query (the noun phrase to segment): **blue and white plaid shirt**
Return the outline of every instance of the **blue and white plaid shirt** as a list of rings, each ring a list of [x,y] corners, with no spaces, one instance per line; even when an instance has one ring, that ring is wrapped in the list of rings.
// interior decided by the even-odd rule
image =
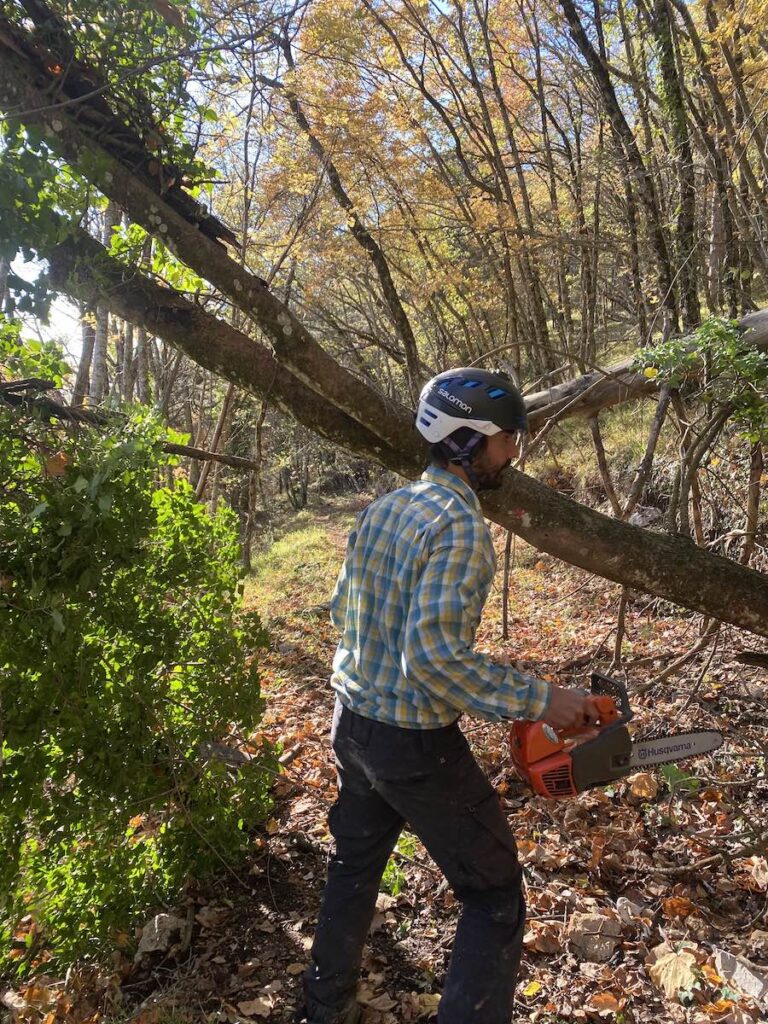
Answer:
[[[473,649],[475,635],[495,571],[495,551],[476,495],[469,485],[447,470],[432,465],[417,480],[373,502],[359,517],[349,540],[345,561],[332,598],[331,619],[342,635],[333,663],[331,683],[345,706],[365,717],[406,728],[429,729],[449,725],[463,712],[485,719],[541,718],[548,707],[550,688],[548,683],[497,663]]]

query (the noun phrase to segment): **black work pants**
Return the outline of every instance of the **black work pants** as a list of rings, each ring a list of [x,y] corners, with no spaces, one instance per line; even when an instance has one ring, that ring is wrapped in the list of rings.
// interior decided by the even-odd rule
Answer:
[[[438,1024],[509,1024],[521,950],[525,910],[516,846],[496,794],[474,758],[457,724],[434,730],[401,729],[361,717],[336,703],[332,735],[338,775],[339,796],[328,817],[335,845],[312,951],[312,963],[304,976],[305,1000],[310,1022],[324,1024],[335,1021],[354,1000],[362,952],[373,915],[381,877],[399,835],[405,824],[417,835],[444,874],[462,906],[438,1014]]]

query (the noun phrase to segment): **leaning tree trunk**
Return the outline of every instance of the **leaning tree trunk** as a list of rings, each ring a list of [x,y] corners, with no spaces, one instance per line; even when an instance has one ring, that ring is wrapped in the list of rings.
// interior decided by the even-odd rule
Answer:
[[[520,472],[512,472],[503,489],[482,502],[486,515],[540,549],[584,569],[636,589],[660,596],[707,615],[768,637],[768,577],[697,547],[691,540],[648,532],[601,514],[568,499]],[[162,336],[193,359],[261,398],[269,397],[315,431],[403,475],[413,476],[425,460],[426,452],[411,428],[409,415],[392,408],[389,434],[398,434],[400,443],[393,447],[294,379],[263,346],[175,293],[135,273],[127,279],[122,266],[108,257],[93,239],[82,233],[77,242],[71,239],[46,252],[55,285],[89,301],[106,294],[118,314]]]
[[[62,289],[89,301],[108,301],[118,315],[167,339],[192,358],[254,394],[275,399],[281,392],[287,408],[318,432],[323,431],[345,447],[406,475],[415,475],[427,455],[412,427],[412,412],[382,396],[337,363],[305,327],[258,279],[239,266],[205,231],[223,228],[209,223],[180,188],[160,193],[158,180],[126,163],[123,152],[111,151],[106,134],[90,135],[81,106],[64,106],[60,80],[40,88],[45,76],[22,46],[9,49],[4,36],[0,40],[0,102],[12,111],[9,121],[38,126],[49,145],[151,233],[164,227],[163,240],[174,247],[177,255],[224,294],[263,331],[273,348],[272,352],[169,289],[152,283],[134,268],[130,274],[95,241],[70,224],[71,236],[57,247],[52,241],[48,223],[36,231]],[[502,492],[484,504],[487,514],[534,545],[587,570],[768,636],[768,577],[677,539],[655,535],[604,516],[567,499],[521,473],[512,473]],[[30,235],[35,233],[34,211],[14,211],[26,224]]]

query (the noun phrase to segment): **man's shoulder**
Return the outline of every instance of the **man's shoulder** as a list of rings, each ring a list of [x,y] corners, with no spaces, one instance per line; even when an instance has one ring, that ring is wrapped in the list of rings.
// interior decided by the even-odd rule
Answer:
[[[435,535],[448,531],[463,534],[473,534],[486,529],[482,518],[477,516],[460,494],[438,481],[421,478],[410,482],[374,500],[363,513],[363,519],[371,526],[385,522],[396,522],[400,529],[410,528],[420,532]]]

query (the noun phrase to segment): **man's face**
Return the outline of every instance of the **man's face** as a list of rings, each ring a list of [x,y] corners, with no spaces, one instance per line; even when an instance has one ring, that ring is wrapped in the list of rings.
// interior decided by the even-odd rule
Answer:
[[[504,470],[520,455],[520,446],[518,435],[502,431],[488,437],[486,444],[481,452],[473,462],[472,467],[478,479],[477,490],[497,489],[502,486]]]

